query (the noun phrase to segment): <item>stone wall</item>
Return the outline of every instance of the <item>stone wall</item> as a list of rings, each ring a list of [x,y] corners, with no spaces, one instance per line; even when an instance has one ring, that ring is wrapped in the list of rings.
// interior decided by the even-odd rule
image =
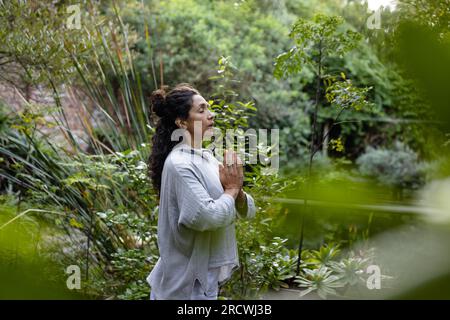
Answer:
[[[92,123],[89,113],[84,109],[92,110],[92,105],[82,91],[73,87],[69,87],[61,86],[59,89],[62,106],[67,119],[69,129],[84,151],[87,150],[87,137],[80,117],[85,117],[88,121]],[[42,86],[27,87],[18,89],[15,85],[4,82],[0,82],[0,102],[10,108],[12,112],[18,112],[24,109],[27,104],[37,105],[40,107],[56,108],[54,97],[51,90]],[[43,133],[48,134],[52,142],[58,145],[62,145],[70,150],[73,150],[65,137],[60,126],[56,126],[52,128],[45,126],[38,127]],[[45,119],[50,122],[55,123],[54,117],[61,118],[57,112],[52,115],[46,115]]]

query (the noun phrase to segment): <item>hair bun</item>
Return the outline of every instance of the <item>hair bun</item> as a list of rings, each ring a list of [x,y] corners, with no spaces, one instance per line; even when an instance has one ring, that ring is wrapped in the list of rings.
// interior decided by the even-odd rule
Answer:
[[[152,106],[152,110],[157,116],[161,118],[167,116],[168,114],[168,109],[166,106],[166,92],[164,87],[161,88],[156,90],[151,94],[150,101]]]

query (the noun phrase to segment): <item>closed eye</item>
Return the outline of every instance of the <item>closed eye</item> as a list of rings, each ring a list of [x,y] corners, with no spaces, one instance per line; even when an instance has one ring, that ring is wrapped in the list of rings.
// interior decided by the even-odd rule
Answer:
[[[209,107],[209,103],[208,105],[204,103],[200,104],[199,112],[202,113],[204,112],[205,108]]]

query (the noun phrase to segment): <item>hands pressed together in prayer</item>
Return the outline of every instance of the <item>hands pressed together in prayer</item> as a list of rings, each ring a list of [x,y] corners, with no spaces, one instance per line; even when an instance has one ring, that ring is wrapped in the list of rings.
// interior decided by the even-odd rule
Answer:
[[[244,176],[243,171],[243,164],[242,160],[238,157],[236,152],[230,151],[225,150],[223,164],[219,164],[219,172],[220,180],[224,189],[224,192],[232,196],[236,201],[236,207],[240,214],[245,214],[246,210],[246,197],[242,189]]]

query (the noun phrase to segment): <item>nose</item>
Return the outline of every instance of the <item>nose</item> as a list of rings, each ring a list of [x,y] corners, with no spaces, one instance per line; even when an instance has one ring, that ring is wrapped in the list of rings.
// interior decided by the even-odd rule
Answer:
[[[209,117],[207,118],[212,119],[216,118],[215,117],[215,113],[214,112],[209,110]]]

